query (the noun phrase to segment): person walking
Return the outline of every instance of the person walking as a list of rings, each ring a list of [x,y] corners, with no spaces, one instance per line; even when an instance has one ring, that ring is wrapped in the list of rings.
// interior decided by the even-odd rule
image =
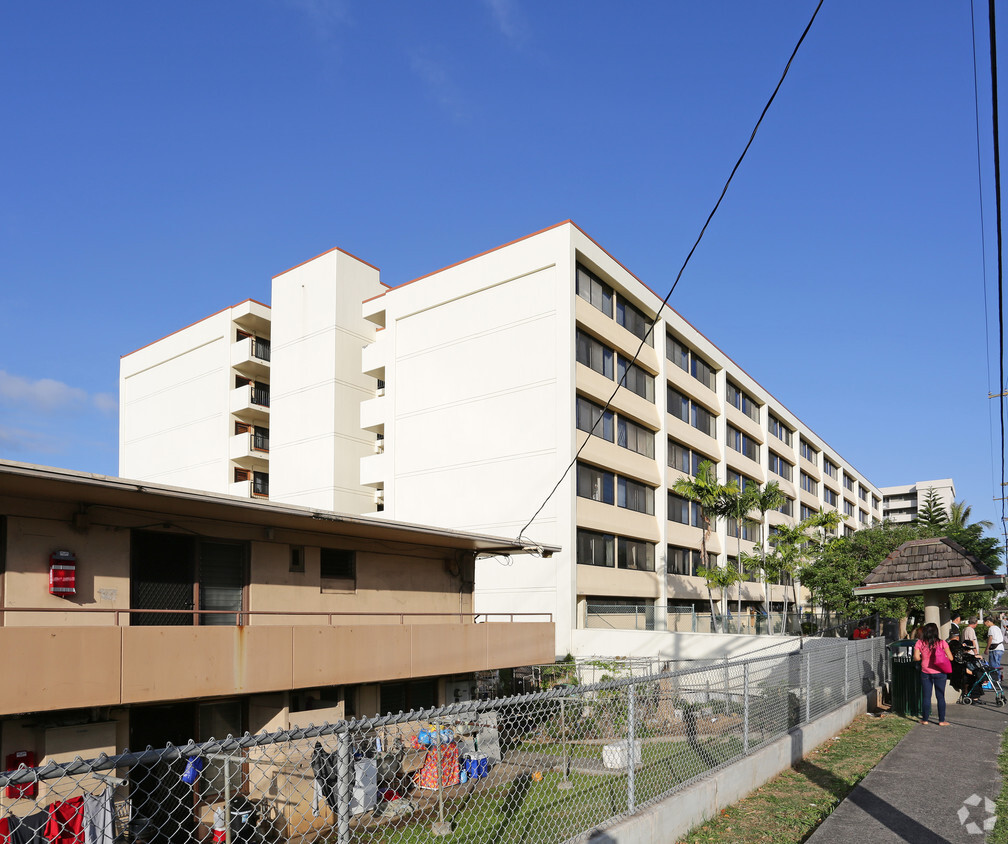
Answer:
[[[959,640],[960,636],[961,616],[957,611],[953,616],[950,621],[948,640]]]
[[[921,724],[928,724],[930,720],[932,691],[936,695],[939,721],[939,726],[947,726],[945,692],[947,676],[951,671],[952,654],[946,641],[940,639],[938,627],[934,622],[923,625],[922,636],[914,646],[914,660],[921,663],[922,703]]]
[[[961,635],[961,639],[963,646],[973,654],[978,656],[978,641],[975,629],[978,621],[976,616],[970,616],[966,627],[962,628]]]
[[[985,620],[985,624],[987,628],[987,642],[985,652],[988,664],[997,671],[999,679],[1001,678],[1001,663],[1004,650],[1004,635],[1000,626],[992,617],[988,616]]]

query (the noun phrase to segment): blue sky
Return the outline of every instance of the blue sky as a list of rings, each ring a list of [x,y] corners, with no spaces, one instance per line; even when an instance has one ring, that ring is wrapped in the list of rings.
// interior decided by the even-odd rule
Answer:
[[[564,219],[571,218],[655,290],[666,293],[813,9],[814,2],[601,3],[480,0],[434,3],[303,0],[94,4],[38,1],[0,6],[0,77],[3,81],[0,186],[0,457],[110,474],[117,472],[117,389],[119,356],[250,295],[268,303],[271,276],[336,244],[379,267],[392,286]],[[826,2],[725,201],[672,298],[672,304],[874,482],[885,485],[951,476],[978,516],[1000,522],[998,445],[992,471],[991,428],[997,433],[996,300],[986,3],[977,8],[988,291],[984,299],[969,2],[928,0],[915,3]]]

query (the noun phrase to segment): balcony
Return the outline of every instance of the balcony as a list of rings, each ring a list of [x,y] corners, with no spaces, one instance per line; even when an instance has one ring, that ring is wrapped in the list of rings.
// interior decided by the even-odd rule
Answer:
[[[528,621],[510,621],[507,614],[485,622],[485,616],[409,613],[398,614],[276,613],[242,613],[249,626],[128,626],[129,610],[78,610],[69,615],[103,614],[75,625],[41,627],[21,626],[0,628],[0,666],[8,677],[31,677],[31,682],[3,684],[0,688],[0,715],[97,706],[112,706],[225,695],[263,693],[318,686],[375,682],[453,674],[551,662],[554,657],[554,625],[543,613]],[[44,610],[26,610],[37,618],[45,619]]]
[[[243,419],[254,421],[262,421],[268,419],[270,400],[270,388],[268,383],[254,382],[233,388],[230,399],[230,412]]]
[[[374,398],[365,400],[360,403],[360,409],[361,429],[380,433],[384,429],[387,413],[386,397],[382,395]]]
[[[384,345],[380,342],[375,342],[363,347],[362,352],[362,370],[363,374],[373,376],[377,378],[384,378],[386,362],[386,358]]]
[[[247,336],[231,344],[231,364],[234,369],[246,376],[264,378],[268,377],[270,366],[271,347],[270,340],[254,336]]]
[[[385,453],[378,453],[361,458],[360,465],[360,482],[362,486],[377,487],[383,487],[387,479],[387,459]]]
[[[247,498],[265,499],[269,497],[269,473],[260,471],[249,471],[249,478],[237,479],[231,483],[228,491],[230,495]]]
[[[231,437],[229,443],[229,459],[246,468],[262,468],[268,465],[269,453],[269,433],[264,433],[260,430],[236,434]]]

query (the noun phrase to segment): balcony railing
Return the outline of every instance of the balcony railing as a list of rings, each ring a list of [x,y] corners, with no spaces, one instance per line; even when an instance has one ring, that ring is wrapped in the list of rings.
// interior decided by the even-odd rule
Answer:
[[[270,384],[252,383],[251,399],[252,403],[264,407],[270,407]]]
[[[253,450],[268,452],[269,450],[269,434],[268,430],[264,431],[257,429],[253,431],[252,438],[252,446]]]
[[[254,357],[264,361],[270,361],[271,348],[271,344],[270,340],[257,337],[253,337],[252,352]]]
[[[650,605],[597,604],[593,603],[587,605],[586,627],[591,628],[621,630],[655,630],[655,606]]]
[[[252,497],[268,497],[269,493],[269,474],[260,472],[254,472],[252,480]]]
[[[360,623],[359,619],[368,619],[367,623],[404,625],[416,623],[417,618],[427,623],[509,623],[530,621],[552,623],[553,615],[549,612],[494,612],[484,613],[409,611],[403,610],[392,612],[368,611],[286,610],[228,610],[82,607],[8,607],[0,608],[0,626],[6,626],[6,615],[31,613],[48,614],[112,616],[112,626],[130,626],[130,615],[177,617],[184,614],[200,620],[210,616],[234,618],[235,626],[248,626],[253,619],[258,619],[265,625],[279,617],[298,620],[305,625],[317,625],[338,626],[345,623]],[[25,629],[25,622],[19,622],[18,629]],[[179,626],[173,621],[172,626]]]

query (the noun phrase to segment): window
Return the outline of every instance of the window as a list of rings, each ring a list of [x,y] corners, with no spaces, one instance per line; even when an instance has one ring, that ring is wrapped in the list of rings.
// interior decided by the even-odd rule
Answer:
[[[258,497],[268,497],[269,491],[269,473],[254,471],[252,474],[252,495]]]
[[[793,432],[776,417],[771,412],[769,415],[769,427],[770,433],[786,444],[792,446],[792,438]]]
[[[697,356],[696,353],[691,353],[691,375],[713,391],[715,388],[715,378],[714,369],[705,361]]]
[[[380,687],[380,712],[385,713],[397,713],[432,708],[437,705],[435,680],[414,680],[409,682],[391,683],[383,683]]]
[[[303,546],[290,546],[290,552],[289,573],[305,573],[305,559]]]
[[[576,288],[577,294],[609,317],[613,316],[612,300],[613,292],[611,287],[581,265],[578,264],[576,274]]]
[[[613,379],[613,351],[592,336],[578,329],[576,333],[576,360],[610,379]]]
[[[844,503],[844,511],[845,515],[850,516],[854,516],[855,507],[853,503],[845,500]]]
[[[860,485],[859,486],[858,493],[861,500],[867,502],[868,498],[868,492],[866,488]]]
[[[655,570],[654,545],[648,542],[620,537],[618,541],[618,568],[623,569],[653,572]]]
[[[695,428],[711,437],[715,437],[715,416],[698,404],[692,402],[691,409],[690,425]]]
[[[743,568],[741,572],[743,581],[756,583],[760,582],[760,570],[758,566],[754,568],[747,569]],[[732,556],[726,556],[726,565],[728,569],[735,571],[739,570],[738,558]]]
[[[621,416],[617,422],[617,444],[630,450],[650,458],[654,458],[654,433],[649,429]]]
[[[838,478],[839,467],[828,458],[824,457],[823,466],[826,474],[835,480]]]
[[[815,515],[818,511],[806,505],[802,504],[800,507],[800,519],[804,521],[805,519],[809,518],[813,515]]]
[[[727,443],[728,447],[742,454],[753,461],[758,461],[759,457],[759,449],[758,444],[747,435],[730,425],[727,425]]]
[[[793,466],[783,458],[771,451],[769,454],[769,471],[787,480],[791,481],[793,477]]]
[[[755,542],[759,540],[759,523],[748,519],[744,519],[742,525],[742,534],[741,538],[747,541]],[[738,525],[738,520],[730,516],[726,519],[727,523],[727,532],[730,537],[738,538],[739,534]]]
[[[617,485],[617,506],[650,515],[654,515],[654,489],[642,483],[620,476]]]
[[[739,473],[728,468],[727,473],[727,481],[729,485],[734,483],[737,489],[742,490],[751,487],[758,487],[758,482],[754,479]]]
[[[843,483],[846,490],[853,491],[854,487],[853,479],[849,475],[845,473],[844,476]]]
[[[856,530],[848,525],[844,525],[844,536],[846,537],[853,536]]]
[[[690,415],[690,401],[687,397],[671,387],[667,388],[667,405],[669,413],[684,422],[689,423]]]
[[[837,493],[830,489],[824,485],[823,490],[823,497],[826,504],[836,507],[838,498]]]
[[[258,426],[254,426],[252,438],[252,446],[253,450],[269,452],[269,428]]]
[[[602,407],[579,395],[576,402],[576,424],[578,429],[592,434],[608,441],[612,442],[614,437],[613,426],[614,414],[610,411],[603,411]]]
[[[778,511],[787,516],[793,516],[793,499],[785,497],[784,503],[778,508],[777,507]]]
[[[726,393],[728,402],[744,413],[750,418],[759,423],[759,405],[747,394],[730,381],[728,381],[726,387]]]
[[[667,573],[691,576],[697,576],[697,570],[701,563],[701,555],[699,550],[669,545],[667,549]]]
[[[867,524],[869,520],[869,514],[863,510],[859,510],[859,522],[862,524]]]
[[[654,377],[637,365],[630,363],[629,359],[619,354],[618,361],[617,381],[619,381],[627,388],[641,397],[654,403]]]
[[[355,579],[355,552],[349,550],[329,548],[321,548],[320,553],[320,575],[323,580],[350,580]]]
[[[643,312],[620,296],[617,302],[616,317],[617,323],[625,328],[650,346],[654,346],[653,332],[649,330],[652,322]]]
[[[702,521],[699,504],[670,492],[668,496],[668,520],[675,522],[696,527],[702,527]]]
[[[812,463],[817,465],[818,456],[818,452],[816,449],[803,439],[800,439],[800,453],[801,457]]]
[[[818,490],[818,482],[809,475],[803,471],[800,474],[800,484],[802,489],[813,494],[817,494]]]
[[[614,473],[606,472],[591,465],[578,462],[577,467],[577,496],[608,504],[614,504]]]
[[[699,464],[705,459],[702,455],[677,441],[668,439],[668,465],[692,476],[697,476],[699,472]]]
[[[233,476],[235,484],[236,483],[249,481],[251,477],[251,470],[235,467]]]
[[[877,497],[873,496],[873,507],[876,511],[879,510],[880,506],[880,499]]]
[[[586,530],[577,529],[577,565],[590,565],[606,567],[614,567],[614,552],[615,536],[608,534],[604,534]]]
[[[715,416],[701,406],[694,402],[674,388],[670,386],[667,389],[667,407],[669,413],[709,436],[715,436]]]
[[[686,372],[690,374],[710,389],[715,389],[715,371],[706,361],[678,340],[666,334],[666,357]]]

